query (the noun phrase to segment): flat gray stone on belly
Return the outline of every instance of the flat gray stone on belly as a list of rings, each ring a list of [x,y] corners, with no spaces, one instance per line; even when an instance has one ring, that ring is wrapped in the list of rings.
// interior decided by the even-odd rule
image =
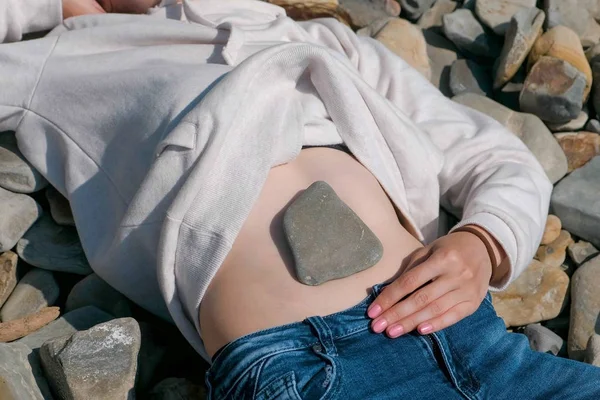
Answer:
[[[323,181],[315,181],[285,210],[283,221],[285,235],[292,251],[297,277],[300,282],[313,286],[335,279],[343,278],[364,270],[376,264],[383,256],[383,247],[380,241],[354,211],[339,198],[331,186]]]

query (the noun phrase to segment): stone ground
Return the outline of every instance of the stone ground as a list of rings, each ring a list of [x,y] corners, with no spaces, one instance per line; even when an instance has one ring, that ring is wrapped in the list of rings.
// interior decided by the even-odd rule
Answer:
[[[521,139],[539,161],[555,186],[547,223],[539,249],[527,270],[504,291],[492,293],[494,306],[510,331],[528,336],[532,349],[600,366],[600,219],[600,124],[596,111],[600,108],[600,1],[584,0],[268,0],[285,7],[290,16],[299,20],[321,17],[335,17],[362,35],[374,37],[417,69],[449,98],[493,117]],[[13,132],[1,132],[0,137],[0,360],[0,399],[116,399],[125,398],[174,399],[204,399],[203,372],[208,366],[190,347],[176,329],[140,309],[92,273],[79,242],[68,202],[29,165],[17,148]]]

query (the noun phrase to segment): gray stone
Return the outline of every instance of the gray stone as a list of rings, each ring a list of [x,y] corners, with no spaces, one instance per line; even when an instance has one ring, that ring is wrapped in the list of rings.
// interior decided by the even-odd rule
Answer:
[[[463,56],[458,55],[458,51],[452,42],[448,41],[445,37],[429,30],[422,31],[427,44],[427,53],[430,59],[431,75],[431,83],[435,86],[447,97],[451,97],[452,93],[450,89],[450,72],[452,63]]]
[[[398,0],[401,6],[402,12],[407,18],[414,21],[418,19],[421,15],[432,7],[436,0]]]
[[[31,350],[26,346],[18,343],[12,344],[8,344],[0,343],[0,399],[5,400],[44,400],[34,376],[28,361],[28,356]]]
[[[547,17],[547,24],[546,28],[550,29],[556,26],[562,25],[568,27],[577,33],[581,39],[582,45],[586,47],[591,46],[600,41],[600,25],[597,21],[600,17],[600,3],[596,0],[544,0],[543,4]]]
[[[35,170],[18,149],[17,142],[14,132],[0,132],[0,187],[18,193],[33,193],[46,187],[48,183],[39,172]]]
[[[570,326],[568,340],[568,350],[569,358],[581,361],[583,361],[585,356],[585,352],[590,336],[600,331],[600,292],[598,289],[600,286],[600,257],[596,257],[579,267],[573,274],[571,285],[571,301]]]
[[[0,321],[6,322],[22,318],[35,313],[39,311],[45,307],[54,305],[59,296],[60,290],[52,272],[40,269],[34,268],[27,273],[18,283],[16,287],[0,311]]]
[[[506,33],[504,45],[499,59],[494,82],[494,88],[499,88],[509,81],[514,77],[525,60],[535,41],[541,33],[543,24],[545,17],[544,13],[536,8],[523,9],[515,14],[510,21],[510,24]]]
[[[476,0],[463,0],[462,3],[461,8],[470,10],[470,11],[474,12],[475,10],[476,4]]]
[[[67,313],[60,318],[56,320],[39,330],[17,341],[26,345],[32,349],[39,349],[44,342],[66,335],[71,335],[78,331],[88,329],[98,324],[112,320],[114,317],[95,307],[91,306],[87,306]]]
[[[451,40],[460,50],[473,55],[490,58],[496,58],[500,53],[500,44],[497,38],[487,33],[471,11],[466,9],[459,9],[451,13],[443,16],[443,30],[447,38]]]
[[[516,112],[488,98],[472,93],[467,93],[454,97],[453,100],[457,102],[475,109],[494,118],[521,139],[538,160],[544,169],[550,180],[554,183],[563,177],[567,172],[568,165],[566,157],[562,149],[551,133],[541,120],[534,115]]]
[[[390,16],[395,17],[399,16],[401,9],[399,3],[395,0],[372,0],[368,1],[360,0],[339,0],[339,5],[342,10],[347,13],[354,27],[361,28],[366,26],[378,19]]]
[[[442,28],[443,24],[442,19],[444,15],[451,13],[457,8],[457,4],[455,1],[447,0],[437,0],[432,7],[423,14],[418,21],[417,25],[422,29],[426,29],[431,30],[439,34],[442,34]]]
[[[562,338],[551,330],[538,323],[534,324],[530,324],[525,327],[524,334],[528,337],[531,349],[535,351],[557,355],[561,349],[564,342]]]
[[[202,386],[194,384],[186,379],[182,378],[173,378],[166,378],[155,386],[149,394],[149,400],[193,400],[206,398],[206,389]]]
[[[21,194],[13,193],[4,189],[0,188],[0,203],[2,207],[0,214],[0,252],[4,252],[13,248],[18,241],[35,222],[42,213],[42,209],[31,197]]]
[[[523,82],[508,82],[501,89],[494,91],[494,100],[508,108],[515,111],[520,111],[519,97],[523,87]]]
[[[600,113],[600,57],[596,56],[591,62],[593,83],[593,90],[591,98],[593,106],[597,113]]]
[[[577,118],[583,107],[582,99],[586,86],[586,78],[582,73],[570,64],[562,60],[544,56],[533,66],[526,79],[520,98],[521,111],[533,113],[545,121],[556,123],[562,123]]]
[[[17,269],[18,255],[10,251],[0,255],[0,310],[16,286],[17,282]]]
[[[164,330],[157,329],[154,324],[150,324],[145,322],[140,322],[141,340],[141,345],[138,357],[138,375],[135,389],[139,392],[145,392],[150,389],[150,385],[156,382],[154,378],[157,372],[159,366],[164,360],[168,350],[167,343],[171,343],[172,337]]]
[[[497,35],[504,36],[508,28],[511,18],[520,11],[529,9],[536,6],[536,0],[476,0],[475,7],[475,13],[483,23],[494,31]]]
[[[380,18],[373,21],[368,25],[356,31],[356,35],[374,37],[386,26],[389,21],[394,17],[386,16],[381,18]]]
[[[134,388],[137,369],[137,358],[140,345],[140,331],[137,322],[131,318],[123,318],[96,325],[88,330],[75,333],[71,336],[61,337],[44,343],[40,349],[40,355],[43,367],[54,391],[60,398],[105,400],[124,399],[135,399]]]
[[[20,257],[29,264],[40,268],[62,272],[68,272],[83,275],[88,275],[92,272],[81,245],[76,229],[72,227],[61,226],[55,223],[50,216],[44,215],[32,226],[18,243],[16,250]]]
[[[127,317],[131,316],[131,308],[128,299],[95,274],[90,274],[75,285],[70,292],[65,305],[65,310],[70,311],[87,306],[92,305],[118,318]]]
[[[380,241],[364,222],[356,214],[353,210],[340,199],[332,188],[325,181],[316,181],[297,197],[284,213],[283,222],[284,230],[294,258],[296,275],[299,281],[307,285],[319,285],[330,280],[343,278],[364,270],[376,264],[383,256],[383,247]]]
[[[489,96],[492,91],[492,84],[489,70],[472,61],[464,59],[456,60],[452,65],[450,73],[450,88],[453,94],[456,95],[467,92],[471,92],[485,96]]]
[[[563,228],[598,247],[600,247],[600,205],[598,198],[600,191],[600,156],[596,156],[582,167],[575,170],[555,186],[551,199],[551,212],[560,218]]]
[[[587,107],[584,106],[582,110],[576,118],[565,123],[551,123],[549,122],[546,124],[552,132],[573,132],[581,130],[585,125],[589,117]]]
[[[60,225],[75,226],[72,211],[70,207],[69,201],[53,187],[49,186],[46,190],[46,197],[48,201],[50,208],[51,215],[55,222]]]
[[[596,133],[600,133],[600,121],[599,121],[595,119],[590,119],[585,126],[584,130],[590,132]]]
[[[582,240],[576,243],[573,243],[568,246],[568,251],[570,258],[574,261],[577,266],[579,266],[585,262],[599,253],[600,251],[597,249],[590,243]]]
[[[600,367],[600,334],[595,333],[591,335],[587,345],[585,356],[584,358],[584,362],[591,364],[595,366]]]

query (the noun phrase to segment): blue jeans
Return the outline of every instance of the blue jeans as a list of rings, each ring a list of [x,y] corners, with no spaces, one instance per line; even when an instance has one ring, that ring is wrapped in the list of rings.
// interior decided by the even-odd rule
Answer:
[[[395,339],[371,332],[366,309],[385,285],[378,283],[364,300],[352,308],[323,317],[313,316],[302,321],[259,331],[237,339],[223,347],[205,376],[210,399],[403,399],[545,399],[600,399],[600,368],[590,365],[531,350],[526,335],[507,332],[503,320],[496,315],[489,292],[476,312],[453,325],[435,333],[422,335],[414,331]]]

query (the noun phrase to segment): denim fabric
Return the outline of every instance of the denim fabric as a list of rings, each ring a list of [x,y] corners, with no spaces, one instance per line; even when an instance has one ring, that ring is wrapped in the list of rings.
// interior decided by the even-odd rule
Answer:
[[[282,399],[448,399],[586,399],[600,399],[600,368],[590,365],[531,350],[526,335],[506,332],[503,320],[496,315],[489,292],[476,312],[446,329],[427,335],[421,335],[414,331],[391,340],[384,334],[375,334],[369,329],[370,320],[366,314],[367,308],[385,285],[378,283],[364,300],[352,308],[323,317],[313,316],[302,321],[259,331],[235,340],[223,347],[205,376],[210,399],[257,399],[261,400]]]

